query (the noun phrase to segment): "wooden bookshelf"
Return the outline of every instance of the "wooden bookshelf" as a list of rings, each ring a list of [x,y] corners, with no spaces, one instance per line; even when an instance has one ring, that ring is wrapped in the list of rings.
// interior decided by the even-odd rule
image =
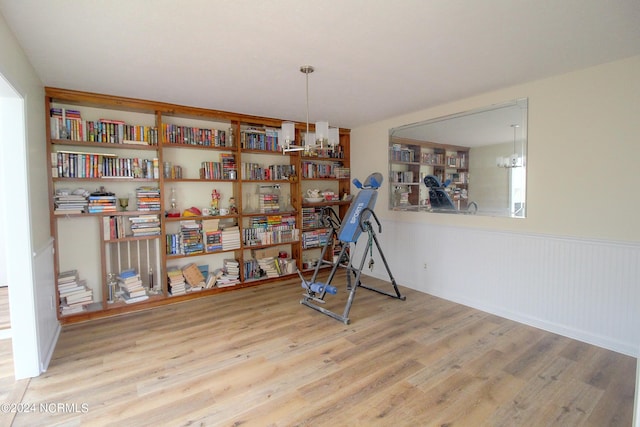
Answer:
[[[250,262],[256,250],[273,250],[287,255],[298,270],[303,268],[303,250],[300,238],[304,200],[303,191],[311,187],[332,188],[340,196],[351,193],[349,177],[336,177],[334,173],[316,178],[301,175],[303,162],[338,166],[349,172],[349,129],[340,129],[339,158],[327,158],[325,152],[305,156],[296,152],[284,155],[277,147],[277,130],[283,120],[166,103],[47,87],[45,91],[46,122],[48,127],[47,152],[49,162],[50,226],[55,242],[54,262],[56,274],[75,268],[93,291],[93,302],[86,310],[58,317],[62,323],[71,323],[147,309],[171,303],[276,281],[278,277],[252,277],[243,270],[244,262]],[[238,226],[240,245],[233,248],[190,253],[169,254],[167,250],[168,236],[181,232],[181,222],[188,220],[200,223],[216,218],[220,225]],[[240,266],[239,283],[233,286],[207,289],[174,295],[170,292],[167,269],[193,264],[205,266],[211,271],[221,268],[224,259],[236,259]],[[299,231],[296,240],[250,246],[243,241],[243,231],[262,216],[292,216]],[[94,213],[62,212],[56,209],[56,192],[82,190],[93,192],[102,188],[116,197],[116,210]],[[120,300],[109,301],[108,275],[131,266],[135,267],[143,283],[153,281],[156,291],[143,301],[128,304]],[[161,232],[156,235],[133,236],[128,219],[147,214],[158,214]],[[278,212],[260,212],[256,198],[261,186],[277,185],[280,195]],[[142,187],[158,188],[159,210],[140,210],[137,204],[136,190]],[[235,211],[214,215],[181,216],[186,208],[197,207],[201,212],[210,207],[214,188],[221,196],[217,207],[231,209],[230,203],[235,200]],[[249,178],[240,176],[243,163],[258,164],[273,171],[288,170],[287,176]],[[107,217],[121,217],[118,221],[127,228],[120,238],[109,234]],[[351,203],[342,199],[313,205],[333,206],[342,217]],[[172,189],[181,217],[164,216],[171,206]],[[117,204],[117,198],[129,198],[129,205],[124,212]],[[73,171],[63,152],[75,153]],[[212,168],[220,167],[221,177],[205,174]],[[307,125],[296,122],[297,139]],[[280,278],[290,278],[292,274],[283,271]],[[108,168],[113,177],[107,177],[104,168]],[[236,174],[227,173],[233,165]]]

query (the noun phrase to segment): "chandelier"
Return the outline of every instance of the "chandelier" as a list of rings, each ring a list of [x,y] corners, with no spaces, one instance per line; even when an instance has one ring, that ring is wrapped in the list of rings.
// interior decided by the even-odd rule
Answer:
[[[327,146],[334,147],[339,143],[339,128],[330,128],[328,121],[319,121],[315,123],[315,132],[310,132],[309,125],[309,74],[314,72],[314,67],[309,65],[304,65],[300,67],[300,71],[306,75],[306,131],[304,135],[304,145],[296,145],[295,136],[295,124],[289,121],[283,122],[280,132],[280,137],[283,142],[281,146],[283,153],[295,151],[309,151],[317,149],[322,149]]]
[[[523,158],[517,154],[516,147],[516,135],[517,129],[521,126],[518,124],[512,124],[511,126],[513,129],[513,152],[510,156],[502,157],[497,157],[496,162],[497,166],[501,168],[517,168],[523,166]]]

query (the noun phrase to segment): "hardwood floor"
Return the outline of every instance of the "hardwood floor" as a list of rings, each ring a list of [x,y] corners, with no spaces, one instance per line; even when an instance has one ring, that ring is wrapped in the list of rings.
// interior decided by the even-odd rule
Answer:
[[[48,371],[29,381],[21,401],[56,409],[48,414],[38,406],[34,413],[15,413],[14,426],[62,425],[351,426],[630,426],[632,421],[636,363],[635,359],[404,288],[407,301],[399,301],[359,288],[351,312],[351,325],[345,325],[299,303],[302,291],[298,281],[240,290],[128,315],[64,327]],[[347,294],[342,286],[337,296],[327,296],[327,308],[342,312]],[[3,381],[0,390],[2,397],[11,395]],[[384,286],[372,278],[364,283]],[[67,404],[58,409],[50,404]]]

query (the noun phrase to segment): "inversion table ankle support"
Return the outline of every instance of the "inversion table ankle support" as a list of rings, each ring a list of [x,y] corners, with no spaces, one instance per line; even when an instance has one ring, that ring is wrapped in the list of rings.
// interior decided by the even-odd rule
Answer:
[[[373,218],[378,226],[379,233],[383,230],[373,210],[376,202],[379,188],[383,179],[381,173],[373,173],[362,183],[356,179],[352,182],[360,190],[350,206],[342,222],[331,208],[323,210],[323,220],[331,229],[331,234],[322,249],[320,260],[316,265],[311,278],[308,282],[298,270],[305,292],[300,303],[323,313],[346,324],[350,321],[348,315],[356,293],[356,288],[361,287],[385,295],[402,300],[407,299],[400,292],[383,253],[370,220]],[[361,283],[361,276],[367,255],[372,253],[374,243],[383,262],[393,287],[393,293],[367,286]],[[347,270],[346,278],[349,294],[342,316],[316,304],[324,304],[326,294],[336,295],[339,290],[331,284],[337,270],[341,267]],[[364,252],[358,265],[354,267],[349,251],[350,243],[356,243],[364,231],[368,236],[368,247]],[[335,239],[341,242],[342,249],[334,262],[325,260],[325,255],[329,247],[332,247]],[[317,282],[317,277],[321,267],[328,264],[332,267],[326,282]],[[373,267],[372,257],[368,266]]]

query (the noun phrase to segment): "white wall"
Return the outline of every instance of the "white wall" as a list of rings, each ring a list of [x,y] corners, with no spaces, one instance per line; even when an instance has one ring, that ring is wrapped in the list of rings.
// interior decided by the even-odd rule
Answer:
[[[11,251],[7,253],[7,270],[10,293],[11,317],[15,373],[17,379],[38,375],[43,368],[38,354],[50,354],[59,329],[56,313],[55,294],[55,290],[51,280],[44,281],[36,280],[32,257],[50,244],[45,132],[44,87],[2,16],[0,14],[0,74],[19,96],[3,101],[4,129],[10,128],[10,134],[3,131],[2,152],[2,171],[5,175],[5,195],[11,202],[11,217],[5,213],[10,222],[4,231],[6,239],[12,242]],[[46,308],[36,311],[36,306]]]
[[[352,130],[352,176],[362,178],[374,171],[387,172],[387,138],[388,128],[524,97],[529,97],[527,219],[517,219],[390,211],[383,201],[388,200],[387,187],[383,186],[376,211],[392,231],[383,240],[395,251],[391,267],[409,286],[494,313],[636,356],[640,347],[638,335],[640,295],[635,277],[616,280],[640,264],[640,231],[636,218],[640,200],[637,196],[640,185],[637,163],[640,156],[638,108],[640,104],[640,56],[505,89],[434,108],[375,123]],[[554,260],[573,259],[573,264],[550,263],[549,258],[534,258],[537,237],[566,243],[554,248]],[[486,256],[486,252],[497,251],[505,233],[519,242],[498,258]],[[625,248],[624,263],[611,262],[598,254],[608,254],[608,247]],[[577,278],[596,266],[598,273],[584,289]],[[510,275],[489,273],[503,271],[506,266],[520,266],[527,274],[526,281],[516,272]],[[618,333],[610,337],[601,329],[603,325]],[[429,263],[427,272],[420,271],[425,260]],[[484,274],[474,274],[481,266]],[[398,236],[410,236],[398,242]],[[546,307],[556,307],[553,314]],[[555,281],[549,286],[550,277]]]

